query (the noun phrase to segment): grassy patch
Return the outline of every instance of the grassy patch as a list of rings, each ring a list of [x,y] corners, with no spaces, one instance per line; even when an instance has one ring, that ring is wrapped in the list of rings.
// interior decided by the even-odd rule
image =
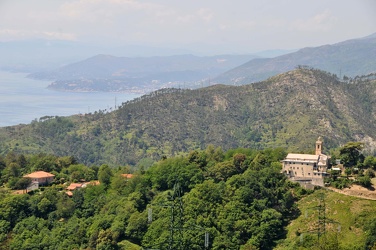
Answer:
[[[286,239],[280,242],[276,249],[312,249],[312,245],[308,247],[304,239],[309,240],[316,246],[317,244],[317,230],[319,222],[319,211],[318,207],[320,203],[320,195],[324,193],[326,228],[327,234],[337,241],[340,249],[363,249],[366,236],[363,227],[368,221],[376,216],[376,201],[367,200],[359,198],[344,195],[329,191],[319,190],[299,201],[298,205],[301,215],[287,226],[287,235]],[[301,239],[300,234],[304,234],[302,242]],[[340,231],[338,231],[340,225]]]

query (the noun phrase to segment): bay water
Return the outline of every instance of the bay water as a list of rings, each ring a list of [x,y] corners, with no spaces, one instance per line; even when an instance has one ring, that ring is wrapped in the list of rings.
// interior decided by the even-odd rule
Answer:
[[[140,94],[130,93],[93,92],[63,92],[50,90],[46,88],[51,82],[26,78],[27,74],[23,73],[16,73],[0,71],[0,127],[22,124],[28,124],[33,120],[45,116],[65,116],[88,113],[97,111],[114,109],[116,104],[118,106],[122,103],[140,96]]]

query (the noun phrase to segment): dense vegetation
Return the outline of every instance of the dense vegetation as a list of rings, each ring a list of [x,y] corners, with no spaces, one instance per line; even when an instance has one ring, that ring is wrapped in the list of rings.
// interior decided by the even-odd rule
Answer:
[[[300,216],[289,224],[287,228],[288,232],[285,239],[281,240],[275,250],[292,250],[298,249],[302,250],[309,249],[320,250],[345,249],[352,250],[375,249],[376,211],[376,201],[362,199],[343,195],[335,192],[323,191],[316,192],[303,198],[297,202],[297,206],[300,211]],[[318,208],[320,204],[325,206],[326,233],[321,235],[320,240],[318,242],[319,214]],[[323,212],[321,215],[321,223],[323,216]],[[323,196],[324,200],[321,200]]]
[[[332,186],[336,188],[341,189],[349,187],[353,184],[357,184],[369,189],[373,188],[371,179],[375,177],[376,163],[376,157],[372,155],[364,155],[363,153],[364,143],[360,142],[348,142],[343,146],[339,148],[331,150],[331,164],[337,167],[329,170],[330,176],[328,176],[326,182]],[[338,159],[341,164],[335,164]]]
[[[249,149],[238,149],[225,152],[210,145],[205,151],[193,151],[187,155],[164,159],[155,164],[146,171],[140,170],[130,180],[119,175],[130,170],[124,167],[112,169],[105,165],[92,169],[76,163],[69,157],[56,157],[47,155],[29,156],[10,154],[0,161],[3,171],[23,162],[23,167],[17,167],[19,171],[50,170],[56,174],[56,179],[53,185],[28,194],[12,195],[2,188],[0,203],[0,238],[2,249],[140,249],[136,246],[164,249],[204,249],[204,234],[209,232],[209,249],[271,249],[286,233],[284,228],[298,213],[294,202],[303,190],[286,180],[280,172],[280,161],[286,154],[280,149],[258,151]],[[71,198],[65,194],[63,181],[76,181],[80,178],[93,179],[98,178],[101,184],[76,190]],[[148,221],[148,208],[152,208],[152,221]],[[172,239],[171,232],[175,235]],[[12,184],[4,182],[8,186]]]
[[[184,156],[165,158],[154,164],[147,170],[141,169],[133,174],[133,178],[124,178],[121,174],[130,172],[129,167],[119,167],[111,169],[107,164],[96,167],[89,167],[77,163],[73,157],[60,157],[49,155],[21,155],[10,153],[5,157],[0,159],[1,180],[4,187],[0,189],[0,249],[139,249],[143,248],[162,249],[272,249],[370,249],[375,243],[376,219],[374,202],[326,192],[326,233],[317,241],[319,196],[323,191],[308,192],[298,185],[290,182],[280,172],[280,160],[286,156],[285,151],[279,148],[274,149],[258,150],[239,148],[223,152],[220,147],[208,146],[205,151],[192,151]],[[22,188],[21,175],[35,170],[50,171],[56,175],[54,183],[38,190],[23,194],[13,194],[8,188]],[[98,179],[101,185],[93,185],[73,191],[73,196],[69,197],[64,190],[69,183],[80,181],[86,181]],[[333,225],[341,225],[342,231],[338,233]],[[209,236],[208,246],[204,246],[206,232]]]
[[[123,104],[120,108],[112,112],[101,111],[81,116],[61,117],[42,117],[31,124],[0,128],[0,155],[4,155],[11,151],[21,153],[34,154],[41,151],[60,156],[72,155],[80,162],[89,165],[108,164],[112,166],[129,164],[134,166],[138,164],[147,167],[164,156],[171,156],[197,149],[203,149],[210,144],[220,146],[225,150],[238,147],[250,147],[260,149],[270,147],[282,147],[293,152],[309,152],[313,147],[313,143],[318,136],[324,136],[326,147],[336,147],[348,141],[366,141],[365,148],[372,151],[376,136],[375,107],[376,100],[373,94],[376,87],[374,80],[367,78],[356,78],[342,82],[336,77],[323,71],[302,67],[295,70],[273,77],[266,81],[244,86],[228,86],[218,85],[196,90],[164,89]]]

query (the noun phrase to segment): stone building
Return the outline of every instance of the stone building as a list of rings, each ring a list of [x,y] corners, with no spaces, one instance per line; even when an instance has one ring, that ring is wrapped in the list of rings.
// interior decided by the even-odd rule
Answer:
[[[282,171],[289,179],[293,181],[298,182],[302,185],[308,188],[315,186],[324,186],[324,179],[329,163],[330,157],[322,153],[323,147],[323,142],[320,136],[316,142],[315,151],[315,155],[307,154],[303,154],[289,153],[286,157],[282,162],[283,166]]]

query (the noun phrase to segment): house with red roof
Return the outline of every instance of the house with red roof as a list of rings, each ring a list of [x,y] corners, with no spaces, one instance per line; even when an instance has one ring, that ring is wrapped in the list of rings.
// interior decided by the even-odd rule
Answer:
[[[38,185],[45,185],[51,183],[54,179],[55,175],[52,174],[44,171],[38,171],[31,173],[23,176],[23,177],[28,178],[29,178],[33,181],[32,182],[38,183]]]
[[[70,191],[76,190],[77,189],[83,187],[83,183],[71,183],[66,189]]]
[[[133,178],[134,175],[132,174],[121,174],[121,176],[127,179],[129,179]]]
[[[64,192],[70,197],[74,196],[73,195],[73,191],[74,191],[81,188],[85,188],[89,186],[96,186],[100,184],[101,183],[97,180],[93,180],[95,181],[86,182],[76,183],[70,183],[70,185],[65,189],[68,191]]]

